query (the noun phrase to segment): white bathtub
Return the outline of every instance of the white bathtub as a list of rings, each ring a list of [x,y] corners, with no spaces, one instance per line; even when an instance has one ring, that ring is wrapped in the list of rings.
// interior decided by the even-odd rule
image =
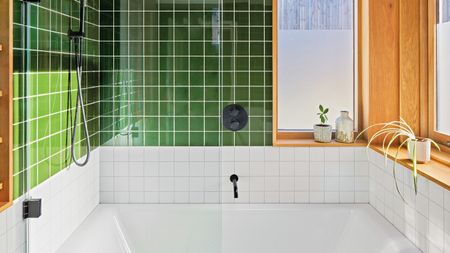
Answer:
[[[369,205],[131,205],[99,205],[57,252],[62,253],[79,253],[102,252],[115,253],[123,252],[144,253],[293,253],[326,253],[331,252],[354,253],[382,253],[397,252],[412,253],[420,251]]]

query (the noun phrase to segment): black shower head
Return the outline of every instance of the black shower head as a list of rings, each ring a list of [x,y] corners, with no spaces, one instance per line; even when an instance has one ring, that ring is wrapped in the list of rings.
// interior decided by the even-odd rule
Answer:
[[[69,28],[68,35],[70,39],[77,38],[81,38],[85,37],[85,9],[86,5],[85,0],[80,0],[79,19],[79,31],[76,32],[70,29]]]

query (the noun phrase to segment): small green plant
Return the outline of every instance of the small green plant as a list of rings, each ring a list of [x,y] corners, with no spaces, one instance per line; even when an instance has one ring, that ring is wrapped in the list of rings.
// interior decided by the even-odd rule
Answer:
[[[328,121],[328,118],[326,114],[329,112],[329,108],[325,108],[323,105],[319,105],[319,113],[316,114],[320,117],[320,120],[323,125],[324,124]]]

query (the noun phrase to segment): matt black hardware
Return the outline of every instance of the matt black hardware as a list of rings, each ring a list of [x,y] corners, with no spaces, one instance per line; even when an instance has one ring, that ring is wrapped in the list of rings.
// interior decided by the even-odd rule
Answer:
[[[246,126],[248,122],[248,114],[245,109],[245,108],[238,104],[230,104],[224,108],[222,116],[222,119],[224,127],[232,131],[236,131],[240,130]]]
[[[238,198],[238,190],[237,183],[239,179],[239,177],[235,174],[234,174],[230,176],[230,180],[233,184],[234,198]]]
[[[38,218],[41,216],[42,204],[42,200],[40,199],[28,199],[23,201],[23,219],[34,218]]]
[[[85,5],[85,0],[80,0],[80,11],[79,16],[80,14],[79,21],[79,31],[74,31],[71,29],[69,29],[68,34],[69,38],[72,39],[77,38],[81,38],[85,37],[85,30],[84,26],[85,16],[85,9],[86,3]]]

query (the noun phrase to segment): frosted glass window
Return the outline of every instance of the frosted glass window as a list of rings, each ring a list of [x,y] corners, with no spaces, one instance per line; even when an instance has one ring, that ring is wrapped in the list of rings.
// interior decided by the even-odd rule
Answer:
[[[354,7],[354,0],[280,0],[278,11],[278,112],[278,124],[279,130],[311,130],[314,124],[320,123],[317,115],[319,104],[322,104],[330,109],[328,123],[333,125],[341,110],[347,110],[354,119],[355,115],[355,65]]]
[[[439,8],[441,15],[439,17],[439,21],[437,27],[437,37],[436,42],[437,54],[436,61],[437,71],[436,94],[436,131],[450,135],[450,62],[450,0],[440,0],[439,4]]]

